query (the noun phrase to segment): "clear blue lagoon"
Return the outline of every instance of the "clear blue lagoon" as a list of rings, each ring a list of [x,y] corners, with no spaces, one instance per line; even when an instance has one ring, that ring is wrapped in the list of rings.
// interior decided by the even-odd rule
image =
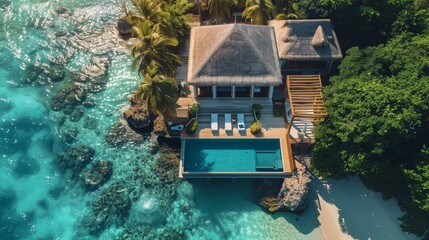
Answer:
[[[147,239],[320,239],[317,209],[314,204],[300,216],[288,213],[267,214],[254,201],[254,182],[249,180],[232,181],[180,180],[160,175],[156,164],[162,155],[157,151],[151,151],[149,139],[137,143],[127,142],[115,147],[107,143],[109,129],[117,123],[123,111],[128,105],[128,95],[138,86],[140,81],[135,72],[131,72],[127,43],[118,38],[114,29],[121,10],[117,0],[0,0],[0,235],[2,239],[142,239],[142,235]],[[82,170],[88,169],[96,162],[101,160],[113,162],[112,177],[97,190],[89,191],[85,189],[79,177],[58,168],[58,155],[79,144],[95,149],[94,157]],[[113,195],[123,201],[125,205],[114,209],[115,215],[109,216],[109,196],[102,194],[110,190]],[[84,99],[84,104],[70,106],[76,97]]]
[[[269,171],[283,171],[280,144],[280,139],[186,139],[184,145],[184,172],[246,172]]]

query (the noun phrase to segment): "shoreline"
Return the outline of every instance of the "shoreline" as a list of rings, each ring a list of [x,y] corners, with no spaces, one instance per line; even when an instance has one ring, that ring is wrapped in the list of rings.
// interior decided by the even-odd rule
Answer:
[[[400,209],[395,199],[384,200],[379,193],[366,188],[358,177],[350,177],[349,179],[337,180],[322,180],[314,177],[310,187],[311,191],[312,200],[317,207],[318,215],[317,219],[321,225],[317,228],[325,239],[340,239],[344,240],[353,239],[420,239],[416,236],[405,232],[401,229],[399,218],[404,214]]]

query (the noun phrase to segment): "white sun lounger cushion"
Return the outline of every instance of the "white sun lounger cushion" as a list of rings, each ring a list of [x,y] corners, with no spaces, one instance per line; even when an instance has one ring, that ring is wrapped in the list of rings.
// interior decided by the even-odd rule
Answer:
[[[211,128],[213,131],[217,131],[218,129],[218,114],[211,114]]]
[[[232,130],[231,114],[225,114],[225,130],[229,131]]]

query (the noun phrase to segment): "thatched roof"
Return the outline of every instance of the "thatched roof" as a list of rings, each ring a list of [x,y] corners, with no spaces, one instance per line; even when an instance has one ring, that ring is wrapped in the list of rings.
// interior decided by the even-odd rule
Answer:
[[[309,60],[314,61],[321,60],[325,61],[334,60],[341,60],[343,57],[334,29],[329,19],[316,19],[312,20],[271,20],[268,25],[274,27],[276,38],[279,58],[285,60],[304,61]]]
[[[278,85],[282,83],[274,32],[272,27],[243,24],[228,24],[226,25],[205,26],[192,28],[189,55],[188,75],[187,82],[192,85],[201,86],[229,86],[233,85],[240,86],[249,86],[253,84],[259,86]]]

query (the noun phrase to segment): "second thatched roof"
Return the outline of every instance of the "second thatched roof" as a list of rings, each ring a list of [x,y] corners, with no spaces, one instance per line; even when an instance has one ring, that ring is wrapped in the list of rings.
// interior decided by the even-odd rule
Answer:
[[[259,86],[278,85],[282,83],[274,32],[273,27],[242,24],[228,24],[226,25],[205,26],[192,28],[191,34],[187,83],[192,85],[199,86],[246,86],[255,85]]]
[[[309,20],[271,20],[268,25],[274,27],[275,32],[279,58],[289,61],[334,61],[341,60],[343,57],[334,29],[329,19],[313,19]]]

